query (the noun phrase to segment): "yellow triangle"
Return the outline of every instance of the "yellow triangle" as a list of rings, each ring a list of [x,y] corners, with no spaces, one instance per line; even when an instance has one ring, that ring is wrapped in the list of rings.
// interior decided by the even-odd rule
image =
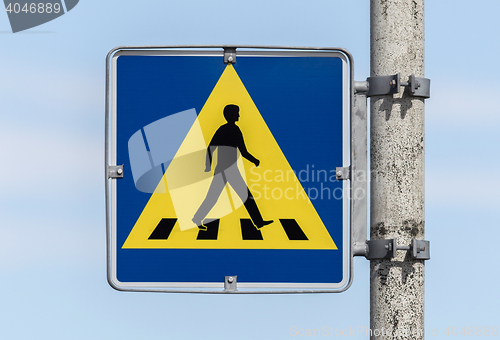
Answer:
[[[122,248],[223,249],[337,249],[335,244],[261,115],[232,65],[228,65],[216,85],[159,184],[134,226]],[[240,118],[237,124],[241,130],[248,151],[260,161],[259,167],[239,157],[238,167],[256,201],[264,220],[273,220],[274,222],[260,229],[263,240],[243,240],[240,224],[242,219],[249,219],[249,215],[238,196],[228,184],[207,218],[220,219],[217,240],[197,240],[199,230],[191,220],[204,198],[212,180],[212,174],[205,171],[206,148],[215,132],[222,125],[226,123],[222,113],[227,104],[237,104],[240,108]],[[178,219],[167,239],[148,239],[163,218]],[[290,240],[283,227],[280,219],[294,220],[306,236],[308,240]]]

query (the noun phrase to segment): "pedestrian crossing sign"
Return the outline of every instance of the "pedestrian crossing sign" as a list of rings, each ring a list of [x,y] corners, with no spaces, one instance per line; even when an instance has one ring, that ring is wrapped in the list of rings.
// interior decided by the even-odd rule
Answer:
[[[224,278],[229,275],[238,276],[238,288],[342,289],[348,281],[347,230],[347,192],[345,183],[336,179],[335,168],[346,164],[346,114],[348,106],[347,70],[349,66],[346,56],[338,51],[241,51],[231,53],[232,61],[228,61],[227,51],[203,51],[163,49],[145,51],[131,48],[110,52],[109,137],[109,164],[123,165],[120,176],[108,178],[110,199],[109,254],[109,281],[113,287],[123,290],[164,290],[192,288],[212,289],[224,286]]]

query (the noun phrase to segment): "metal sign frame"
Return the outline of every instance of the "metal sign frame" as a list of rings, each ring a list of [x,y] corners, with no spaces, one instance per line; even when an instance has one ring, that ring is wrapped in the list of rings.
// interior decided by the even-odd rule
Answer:
[[[346,291],[353,282],[353,230],[356,234],[355,224],[363,223],[363,215],[366,223],[366,178],[356,175],[364,172],[366,177],[366,110],[364,119],[353,120],[354,96],[354,69],[353,60],[349,52],[341,48],[278,47],[266,46],[234,46],[230,45],[217,46],[131,46],[117,47],[109,52],[106,59],[105,156],[105,179],[108,281],[113,288],[122,291],[136,291],[190,293],[218,293],[271,294],[294,293],[336,293]],[[306,283],[302,284],[278,283],[236,283],[236,276],[227,277],[219,283],[161,283],[122,283],[117,280],[116,255],[117,249],[116,234],[117,230],[116,217],[117,212],[116,197],[116,181],[123,176],[123,168],[116,163],[116,87],[116,59],[121,55],[144,55],[219,56],[229,63],[239,56],[317,56],[321,54],[340,57],[344,62],[344,67],[343,134],[343,169],[349,168],[349,181],[343,181],[343,193],[349,193],[349,198],[343,197],[344,216],[343,229],[343,281],[338,284],[316,284]],[[350,200],[350,229],[348,226],[347,201]],[[364,190],[363,197],[359,195],[359,190]],[[352,149],[360,151],[357,155]],[[355,194],[352,189],[358,190]]]

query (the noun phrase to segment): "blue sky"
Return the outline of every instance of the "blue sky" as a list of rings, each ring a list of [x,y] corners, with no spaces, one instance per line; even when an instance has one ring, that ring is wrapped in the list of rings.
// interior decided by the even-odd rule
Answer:
[[[363,258],[354,259],[354,284],[342,294],[223,296],[116,292],[106,282],[105,250],[104,151],[104,96],[105,57],[109,50],[119,45],[164,45],[219,44],[342,47],[350,50],[355,62],[355,80],[365,80],[369,75],[369,2],[360,0],[264,1],[108,1],[82,0],[71,12],[51,22],[24,32],[12,34],[6,13],[0,15],[0,153],[2,160],[0,183],[0,337],[7,339],[71,339],[138,338],[217,339],[228,337],[239,339],[287,339],[292,337],[291,327],[310,329],[326,327],[345,329],[369,326],[369,262]],[[426,262],[426,330],[439,328],[440,339],[447,327],[500,327],[498,307],[500,301],[497,241],[500,237],[498,217],[500,182],[498,178],[500,113],[498,98],[500,73],[497,63],[500,48],[498,16],[500,5],[496,0],[463,1],[439,0],[426,3],[426,77],[431,79],[431,98],[426,101],[426,239],[432,242],[431,260]]]

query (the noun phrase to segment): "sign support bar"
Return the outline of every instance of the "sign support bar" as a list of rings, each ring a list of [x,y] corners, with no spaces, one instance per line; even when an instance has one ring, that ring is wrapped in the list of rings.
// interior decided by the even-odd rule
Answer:
[[[409,251],[412,259],[430,260],[430,241],[412,239],[411,246],[397,246],[396,239],[367,240],[367,178],[368,178],[366,157],[367,151],[367,97],[376,93],[393,94],[399,93],[400,86],[413,86],[416,78],[412,75],[408,84],[400,84],[399,73],[394,76],[371,77],[364,81],[356,81],[354,85],[354,98],[353,113],[351,119],[351,145],[352,151],[350,167],[336,167],[336,176],[337,180],[351,180],[351,215],[353,256],[363,256],[370,260],[375,259],[388,259],[396,257],[396,250],[404,250]],[[426,86],[423,90],[429,92],[430,82],[427,78]],[[398,86],[389,86],[395,79]],[[387,83],[385,87],[379,84]]]
[[[351,208],[352,252],[353,256],[366,256],[368,250],[366,242],[367,236],[367,179],[368,175],[367,170],[367,93],[368,87],[366,82],[355,82],[353,111],[351,115],[351,170],[350,174],[351,182]]]

